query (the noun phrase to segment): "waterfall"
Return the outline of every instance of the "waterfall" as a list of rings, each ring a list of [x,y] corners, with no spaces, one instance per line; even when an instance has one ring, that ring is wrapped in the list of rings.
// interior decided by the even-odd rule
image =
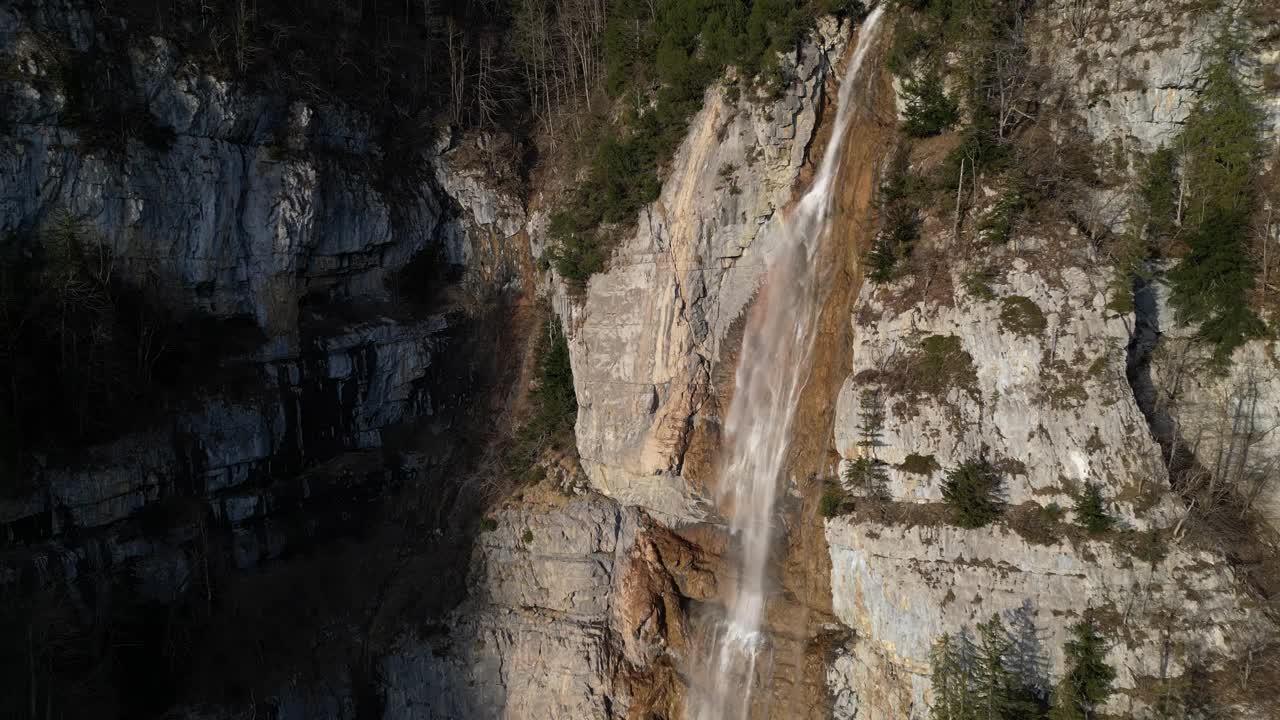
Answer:
[[[832,205],[832,189],[848,127],[855,110],[863,61],[875,40],[883,13],[883,2],[864,21],[839,91],[835,125],[812,185],[791,212],[769,230],[780,235],[779,252],[768,270],[765,283],[748,319],[735,378],[735,390],[725,426],[725,453],[719,478],[720,506],[730,514],[730,532],[738,546],[740,573],[723,620],[715,630],[710,656],[694,675],[703,679],[691,691],[688,717],[699,720],[749,717],[759,661],[769,662],[768,639],[761,629],[766,601],[766,568],[771,547],[775,502],[790,439],[792,423],[810,369],[818,319],[827,294],[829,262],[821,251],[828,231]]]

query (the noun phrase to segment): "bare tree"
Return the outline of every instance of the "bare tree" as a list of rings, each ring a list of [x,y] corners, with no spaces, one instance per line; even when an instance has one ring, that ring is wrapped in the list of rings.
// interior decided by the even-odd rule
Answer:
[[[1103,10],[1103,6],[1106,0],[1065,0],[1067,20],[1072,36],[1078,40],[1083,40],[1089,32],[1094,22]]]

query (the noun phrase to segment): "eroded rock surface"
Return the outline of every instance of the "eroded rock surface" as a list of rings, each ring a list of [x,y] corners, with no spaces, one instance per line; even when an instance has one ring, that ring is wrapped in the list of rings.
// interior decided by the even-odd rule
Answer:
[[[760,283],[769,259],[777,250],[758,241],[779,235],[766,230],[791,200],[824,104],[824,85],[840,57],[848,32],[825,24],[785,67],[792,79],[777,102],[743,99],[730,104],[720,87],[712,87],[675,157],[658,201],[641,214],[636,232],[613,254],[609,271],[593,277],[581,301],[567,306],[575,380],[580,407],[576,431],[582,462],[594,487],[626,504],[642,505],[674,521],[693,521],[705,517],[704,487],[685,478],[686,454],[699,427],[714,421],[711,372],[724,353],[727,337]]]

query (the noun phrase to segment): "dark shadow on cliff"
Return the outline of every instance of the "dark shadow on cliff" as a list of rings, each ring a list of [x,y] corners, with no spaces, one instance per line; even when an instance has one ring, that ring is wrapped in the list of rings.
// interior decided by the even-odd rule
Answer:
[[[1162,342],[1162,318],[1154,284],[1159,279],[1147,280],[1139,278],[1134,283],[1135,319],[1133,332],[1127,351],[1126,374],[1136,402],[1161,450],[1172,490],[1177,493],[1186,509],[1186,515],[1173,530],[1178,536],[1175,541],[1187,540],[1223,553],[1238,575],[1261,602],[1264,610],[1275,618],[1280,611],[1280,558],[1276,556],[1276,535],[1227,478],[1215,478],[1213,471],[1197,457],[1194,444],[1183,436],[1179,420],[1169,410],[1177,401],[1183,373],[1218,372],[1204,365],[1184,366],[1184,359],[1178,359],[1171,378],[1162,378],[1163,385],[1157,385],[1151,369],[1153,355]]]
[[[207,705],[271,717],[279,689],[294,687],[328,688],[354,702],[358,717],[379,717],[383,696],[379,663],[400,637],[431,634],[465,596],[467,567],[487,496],[471,487],[473,473],[496,435],[502,409],[520,375],[528,329],[521,299],[501,296],[481,307],[438,308],[455,314],[453,324],[438,338],[438,360],[419,381],[431,397],[432,412],[385,431],[381,450],[349,450],[337,439],[346,423],[343,399],[325,391],[319,370],[315,398],[299,400],[300,441],[245,485],[270,505],[249,520],[234,522],[214,511],[224,507],[193,464],[190,481],[122,523],[94,531],[65,530],[54,546],[23,542],[4,551],[5,566],[23,568],[15,582],[0,586],[0,629],[16,641],[0,651],[0,668],[9,689],[0,705],[6,716],[157,717],[178,706]],[[99,555],[119,546],[148,548],[140,565]],[[57,552],[80,552],[74,575],[65,573]]]

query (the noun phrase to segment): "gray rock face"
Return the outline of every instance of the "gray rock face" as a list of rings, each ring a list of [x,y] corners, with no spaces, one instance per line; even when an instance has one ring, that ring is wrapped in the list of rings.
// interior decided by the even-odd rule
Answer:
[[[1046,666],[1040,681],[1044,689],[1064,671],[1062,649],[1070,627],[1088,606],[1109,613],[1119,625],[1108,629],[1107,663],[1117,671],[1116,690],[1107,710],[1125,717],[1151,717],[1152,710],[1139,689],[1182,674],[1193,655],[1214,668],[1229,667],[1263,626],[1230,572],[1212,553],[1176,548],[1155,565],[1133,557],[1110,542],[1059,539],[1046,544],[1033,543],[1007,530],[852,523],[838,518],[826,525],[833,566],[832,585],[836,616],[861,636],[834,664],[828,677],[835,693],[845,695],[848,709],[837,716],[864,720],[929,718],[929,651],[937,637],[966,628],[971,631],[997,613],[1013,628],[1025,617],[1024,639],[1033,642]],[[1196,648],[1192,654],[1168,648]]]
[[[437,718],[441,720],[567,718],[626,718],[633,693],[625,678],[645,671],[646,660],[625,660],[619,648],[630,640],[625,587],[633,580],[634,557],[647,524],[642,515],[593,493],[572,499],[540,492],[492,513],[493,527],[480,533],[473,551],[467,601],[424,631],[407,629],[396,648],[380,661],[377,674],[381,717],[389,719]],[[358,704],[347,678],[330,687],[284,687],[275,701],[279,719],[288,720],[321,717],[343,720],[356,718]],[[224,712],[212,711],[210,718],[231,717]],[[193,712],[182,717],[206,717]]]
[[[1108,661],[1119,673],[1110,711],[1137,718],[1153,716],[1145,693],[1162,678],[1179,677],[1193,659],[1224,668],[1269,628],[1251,598],[1219,554],[1168,540],[1157,561],[1140,558],[1132,530],[1160,531],[1167,538],[1185,513],[1171,492],[1161,456],[1125,375],[1133,317],[1114,314],[1104,303],[1105,274],[1083,270],[1086,258],[1059,251],[1052,265],[1028,263],[1050,247],[1031,237],[1020,244],[1024,257],[1004,258],[1001,250],[984,260],[1003,270],[976,281],[967,262],[952,265],[950,295],[911,302],[907,286],[865,285],[856,307],[853,373],[840,392],[836,420],[836,446],[847,461],[871,455],[890,464],[885,492],[893,502],[921,508],[898,524],[870,518],[836,518],[825,525],[832,563],[832,600],[836,616],[859,637],[843,648],[827,672],[839,718],[927,718],[931,697],[928,651],[942,633],[973,632],[995,612],[1009,624],[1021,619],[1029,622],[1047,666],[1041,682],[1047,689],[1063,672],[1061,650],[1070,625],[1089,607],[1114,619]],[[1062,521],[1042,518],[1038,531],[1019,526],[1016,520],[977,529],[954,528],[947,508],[938,505],[945,471],[983,454],[1001,470],[1006,503],[1069,510],[1080,487],[1089,481],[1102,489],[1109,511],[1130,534],[1092,540]],[[884,407],[883,432],[868,445],[866,393],[877,391]]]
[[[1277,420],[1276,372],[1268,343],[1253,342],[1238,350],[1225,377],[1205,371],[1208,351],[1190,345],[1193,330],[1173,328],[1161,291],[1140,296],[1138,317],[1108,309],[1105,284],[1114,271],[1079,239],[1022,237],[980,259],[950,259],[941,291],[921,292],[919,285],[864,285],[854,313],[853,371],[838,399],[835,439],[844,464],[871,454],[889,464],[886,492],[900,521],[869,513],[827,520],[834,613],[859,637],[841,649],[826,671],[837,718],[927,718],[931,701],[929,646],[943,633],[971,632],[995,612],[1011,623],[1026,618],[1048,664],[1040,683],[1047,688],[1063,672],[1061,648],[1068,628],[1089,607],[1108,619],[1108,663],[1119,673],[1108,711],[1135,718],[1155,717],[1148,690],[1199,665],[1228,669],[1252,646],[1275,632],[1249,589],[1218,549],[1183,541],[1179,530],[1187,512],[1171,491],[1158,437],[1174,432],[1208,468],[1233,457],[1261,507],[1273,513],[1269,476],[1278,456],[1268,430]],[[1179,3],[1079,3],[1033,17],[1031,40],[1095,141],[1123,150],[1147,152],[1174,139],[1194,102],[1218,18],[1195,15]],[[975,530],[953,527],[939,502],[944,471],[984,452],[1003,472],[1005,501],[1034,508],[1037,518],[1055,504],[1071,513],[1073,488],[1096,482],[1125,531],[1102,540],[1051,522],[1037,530],[1011,520]],[[1166,542],[1157,562],[1135,556],[1130,530],[1159,532]],[[884,406],[883,428],[874,442],[868,441],[866,393],[877,389]],[[1151,359],[1148,385],[1140,347],[1164,332]],[[1240,706],[1242,716],[1263,717],[1270,708]],[[1098,222],[1110,222],[1098,204]],[[1241,440],[1245,424],[1256,431]]]
[[[1280,373],[1274,340],[1254,339],[1237,348],[1227,365],[1219,368],[1212,359],[1213,348],[1196,340],[1197,327],[1179,324],[1168,302],[1170,289],[1165,285],[1155,282],[1147,289],[1148,319],[1160,339],[1149,360],[1153,393],[1151,404],[1171,449],[1181,448],[1192,452],[1203,474],[1233,489],[1274,528],[1280,529],[1280,483],[1276,479],[1280,459]]]
[[[383,676],[387,685],[385,718],[609,718],[624,715],[612,683],[618,660],[610,625],[615,575],[626,542],[622,526],[630,520],[612,503],[596,496],[554,504],[528,503],[503,509],[492,515],[498,527],[480,535],[473,559],[469,600],[452,615],[442,636],[412,642],[383,662]]]
[[[1212,61],[1218,35],[1225,32],[1251,50],[1235,60],[1246,81],[1259,90],[1258,102],[1265,117],[1263,135],[1272,142],[1280,125],[1280,96],[1268,88],[1266,78],[1280,60],[1280,48],[1265,22],[1248,24],[1226,6],[1216,8],[1189,0],[1118,0],[1111,2],[1078,2],[1055,12],[1037,13],[1030,33],[1033,45],[1051,60],[1046,65],[1064,98],[1082,116],[1088,133],[1105,148],[1118,153],[1149,153],[1162,145],[1172,147],[1196,101],[1205,71]]]
[[[1077,266],[1033,269],[1025,259],[996,257],[990,261],[1008,269],[984,285],[987,296],[972,293],[965,284],[972,269],[962,264],[950,270],[951,297],[942,302],[917,301],[902,308],[903,286],[867,284],[857,304],[853,371],[837,399],[836,446],[846,463],[869,454],[889,464],[887,492],[898,502],[941,502],[941,482],[947,470],[982,455],[1004,470],[1003,496],[1007,503],[1072,506],[1074,494],[1088,482],[1107,488],[1116,512],[1136,527],[1167,524],[1175,511],[1167,501],[1139,513],[1134,504],[1151,501],[1167,489],[1164,466],[1124,374],[1130,322],[1106,309],[1106,276]],[[869,413],[863,399],[878,391],[884,426],[874,447],[865,444]]]
[[[689,487],[681,473],[693,421],[707,397],[711,366],[720,358],[724,341],[758,286],[774,248],[759,245],[767,224],[781,220],[777,212],[791,200],[792,188],[807,157],[831,64],[839,60],[848,32],[826,25],[786,66],[795,79],[787,84],[782,99],[770,104],[746,99],[730,105],[720,87],[710,89],[673,161],[659,200],[640,214],[638,230],[614,252],[608,272],[593,276],[582,302],[560,303],[572,332],[570,347],[580,408],[576,429],[581,460],[595,488],[623,503],[643,506],[674,520],[694,520],[703,516],[699,488]]]
[[[367,117],[337,107],[282,106],[276,99],[252,93],[200,72],[159,37],[129,53],[129,66],[119,70],[133,81],[132,93],[145,100],[149,122],[172,136],[158,147],[135,139],[120,149],[88,146],[87,127],[76,124],[64,90],[39,81],[49,73],[29,35],[9,34],[10,59],[28,71],[5,83],[9,136],[0,148],[1,182],[10,189],[0,206],[0,233],[29,231],[58,208],[86,221],[112,251],[123,279],[166,287],[180,307],[217,316],[250,315],[271,337],[296,335],[298,299],[305,294],[386,299],[385,277],[432,243],[462,237],[445,231],[450,222],[427,166],[418,179],[397,178],[387,191],[370,167],[380,163],[381,151],[371,143]],[[465,248],[456,245],[446,250],[447,257],[465,258]],[[365,157],[369,164],[344,160],[339,153]]]
[[[260,394],[241,398],[217,396],[202,398],[196,409],[176,414],[167,427],[133,433],[116,441],[88,449],[88,459],[71,463],[51,462],[43,471],[49,485],[48,512],[54,535],[69,528],[94,529],[124,519],[182,480],[193,483],[192,491],[217,498],[271,472],[271,461],[278,473],[306,458],[321,461],[346,450],[367,450],[383,446],[381,432],[410,417],[432,414],[432,397],[419,382],[432,362],[445,322],[441,317],[405,326],[386,318],[347,328],[347,333],[318,340],[307,354],[260,357]],[[31,510],[27,502],[4,506],[0,521],[13,522]]]

